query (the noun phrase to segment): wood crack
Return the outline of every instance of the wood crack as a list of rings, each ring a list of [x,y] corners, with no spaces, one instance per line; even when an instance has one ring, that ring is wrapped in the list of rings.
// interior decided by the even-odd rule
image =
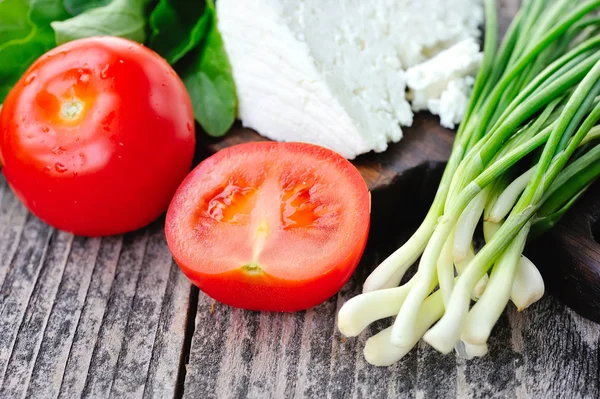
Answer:
[[[186,322],[185,338],[184,341],[179,364],[174,395],[174,399],[179,399],[184,397],[185,389],[185,384],[187,373],[188,363],[191,350],[192,342],[196,328],[196,317],[198,309],[198,299],[200,294],[198,287],[192,286],[190,290],[189,309],[187,313]]]

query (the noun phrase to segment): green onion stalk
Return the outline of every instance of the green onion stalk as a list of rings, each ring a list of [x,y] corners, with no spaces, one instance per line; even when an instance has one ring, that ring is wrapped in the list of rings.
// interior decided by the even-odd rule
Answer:
[[[357,336],[373,321],[395,316],[394,324],[367,340],[364,351],[366,360],[375,365],[389,365],[399,360],[422,339],[443,354],[456,350],[461,357],[469,358],[487,353],[487,341],[493,327],[510,301],[522,311],[541,298],[544,292],[544,282],[537,268],[523,253],[527,240],[552,228],[600,175],[600,19],[595,16],[600,0],[525,0],[500,44],[495,1],[485,0],[486,29],[483,61],[473,87],[470,102],[456,136],[452,151],[432,205],[423,222],[411,238],[373,271],[364,284],[363,293],[344,304],[338,315],[338,327],[345,336]],[[475,232],[479,223],[483,224],[484,245],[475,251]],[[405,273],[417,263],[417,270],[413,277],[401,284]]]

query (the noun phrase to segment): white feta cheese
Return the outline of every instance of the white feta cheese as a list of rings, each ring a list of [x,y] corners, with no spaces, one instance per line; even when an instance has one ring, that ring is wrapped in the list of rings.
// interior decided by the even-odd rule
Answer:
[[[447,47],[479,35],[478,26],[484,19],[480,0],[373,0],[218,0],[217,4],[218,26],[231,62],[239,100],[238,115],[243,124],[274,140],[310,142],[330,148],[349,158],[372,150],[385,151],[389,141],[396,142],[402,138],[401,126],[411,126],[413,114],[405,96],[406,69],[425,61]]]

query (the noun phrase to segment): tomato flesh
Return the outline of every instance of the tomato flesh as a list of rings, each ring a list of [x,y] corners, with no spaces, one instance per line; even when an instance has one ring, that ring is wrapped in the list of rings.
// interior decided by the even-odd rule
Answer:
[[[167,241],[176,261],[191,281],[213,298],[233,306],[256,310],[293,311],[315,306],[335,294],[351,276],[363,253],[369,229],[370,197],[365,182],[351,163],[332,151],[310,144],[261,142],[238,145],[221,151],[201,163],[182,183],[169,207],[166,224]]]
[[[166,210],[173,194],[191,167],[195,146],[194,122],[191,101],[183,84],[166,61],[152,51],[134,42],[114,37],[99,37],[74,41],[53,49],[34,63],[7,96],[0,114],[0,149],[4,175],[15,193],[34,214],[57,228],[86,236],[118,234],[139,228],[149,223]]]

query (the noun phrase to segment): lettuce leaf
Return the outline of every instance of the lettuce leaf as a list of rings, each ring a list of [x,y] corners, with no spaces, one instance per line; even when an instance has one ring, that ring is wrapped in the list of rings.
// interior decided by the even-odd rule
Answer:
[[[88,10],[93,8],[105,6],[111,2],[111,0],[64,0],[64,8],[68,11],[70,15],[75,16],[80,14]]]
[[[0,19],[0,47],[12,40],[16,40],[25,38],[30,33],[32,26],[28,18],[29,4],[27,0],[5,0],[0,2],[0,15],[2,16]]]
[[[20,16],[21,20],[20,24],[23,28],[19,30],[13,30],[12,34],[5,33],[6,41],[1,42],[0,47],[0,102],[1,104],[12,87],[31,64],[41,55],[56,46],[54,32],[50,26],[50,22],[64,19],[69,17],[60,0],[4,0],[0,5],[0,14],[4,16],[7,9],[11,9],[11,16]],[[15,23],[13,18],[12,27]]]
[[[114,0],[105,6],[94,8],[67,20],[53,22],[51,25],[56,34],[56,43],[59,45],[74,40],[87,37],[107,35],[112,36],[117,36],[133,40],[142,43],[146,40],[146,21],[145,10],[148,0]]]

